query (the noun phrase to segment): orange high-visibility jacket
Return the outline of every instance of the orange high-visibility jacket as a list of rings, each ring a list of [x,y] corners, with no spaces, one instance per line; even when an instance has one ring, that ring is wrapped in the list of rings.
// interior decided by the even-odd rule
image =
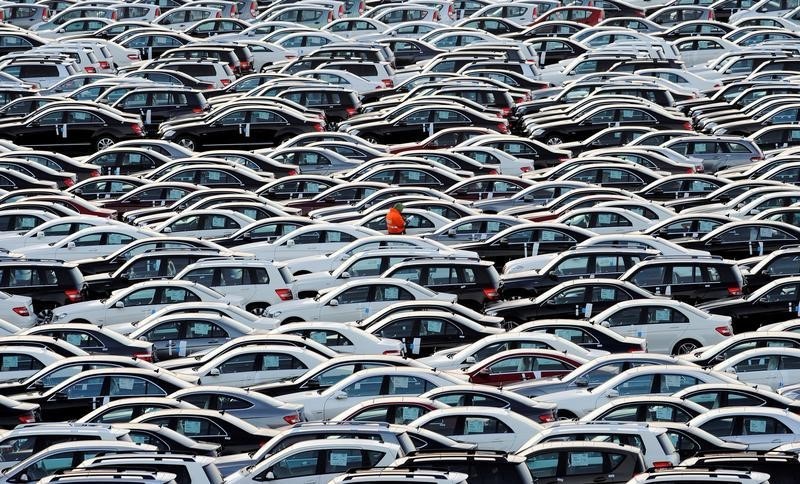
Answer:
[[[393,207],[389,209],[389,210],[386,216],[386,222],[388,234],[403,234],[405,230],[405,221],[400,211]]]

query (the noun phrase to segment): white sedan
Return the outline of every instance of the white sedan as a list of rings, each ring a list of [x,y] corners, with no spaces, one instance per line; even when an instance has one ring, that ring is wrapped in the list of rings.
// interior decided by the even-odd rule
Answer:
[[[456,302],[456,295],[435,292],[409,281],[391,278],[369,278],[350,282],[321,293],[318,297],[289,301],[273,305],[268,310],[266,316],[278,320],[282,324],[291,322],[314,321],[347,322],[362,319],[377,311],[400,301],[433,300]]]
[[[315,322],[311,323],[297,322],[282,325],[271,331],[272,334],[293,334],[309,338],[339,353],[368,355],[377,354],[389,354],[400,355],[404,345],[400,340],[378,337],[354,326],[342,323]]]
[[[61,217],[45,222],[40,225],[25,232],[10,232],[0,234],[0,245],[3,249],[11,251],[25,247],[48,244],[59,241],[79,230],[95,226],[115,225],[124,227],[124,224],[110,219],[85,215]]]
[[[255,220],[238,212],[232,210],[213,209],[187,210],[177,214],[154,226],[156,232],[167,234],[187,234],[199,238],[209,238],[226,237],[255,222]]]
[[[438,433],[457,441],[476,444],[477,450],[492,450],[512,453],[516,451],[535,435],[542,431],[544,427],[517,413],[507,409],[488,407],[458,407],[434,410],[409,423],[410,427],[421,428]]]
[[[196,313],[201,312],[215,314],[233,319],[233,320],[258,330],[267,331],[274,329],[277,325],[274,321],[267,318],[258,316],[243,309],[225,302],[206,302],[200,307],[194,302],[188,302],[184,303],[174,303],[160,309],[141,320],[109,326],[109,328],[121,334],[126,335],[147,324],[164,316],[181,313]]]
[[[800,349],[794,348],[771,347],[767,346],[739,352],[714,366],[712,370],[733,374],[741,381],[753,385],[766,385],[774,389],[800,382]]]
[[[107,255],[138,239],[154,237],[160,234],[145,228],[137,228],[122,224],[112,224],[85,228],[50,244],[27,246],[19,249],[15,252],[26,258],[37,258],[70,261]]]
[[[317,354],[298,347],[286,345],[254,345],[243,347],[224,353],[196,368],[188,368],[175,370],[176,374],[181,374],[198,377],[198,384],[231,386],[242,388],[297,377],[326,360],[327,359]]]
[[[369,80],[344,70],[319,68],[321,69],[301,71],[294,75],[299,77],[316,79],[341,87],[351,89],[360,94],[386,88],[383,84],[369,81]]]
[[[44,348],[24,346],[0,346],[0,381],[22,381],[35,374],[40,370],[51,364],[63,359],[61,355]]]
[[[106,299],[81,302],[62,306],[54,310],[53,322],[89,322],[99,325],[104,325],[128,323],[141,320],[170,304],[190,302],[198,303],[219,302],[240,305],[240,299],[232,296],[224,296],[204,286],[186,281],[168,281],[159,280],[137,283],[127,288],[115,291]]]
[[[586,229],[601,235],[608,234],[622,234],[644,230],[653,224],[650,220],[629,210],[612,207],[595,207],[571,210],[554,221],[554,222]]]
[[[300,227],[272,242],[259,242],[237,246],[238,250],[255,255],[257,259],[283,261],[296,258],[329,253],[337,250],[355,240],[364,237],[379,235],[379,233],[368,228],[358,227],[348,224],[312,224],[307,226]]]
[[[0,320],[4,321],[21,328],[25,328],[32,327],[36,322],[36,317],[33,309],[32,300],[29,296],[13,295],[0,290]]]
[[[537,397],[538,400],[556,403],[558,407],[558,416],[564,418],[580,418],[614,398],[629,396],[650,394],[655,395],[669,395],[687,387],[703,383],[741,383],[736,380],[724,374],[696,368],[674,365],[653,365],[629,369],[592,389],[576,389],[550,393]]]
[[[684,303],[667,299],[661,300],[633,300],[619,303],[593,317],[591,321],[610,328],[621,335],[647,339],[647,351],[665,354],[682,354],[691,352],[700,347],[712,345],[732,336],[731,317],[711,314]]]
[[[464,369],[486,358],[506,350],[531,348],[552,350],[587,359],[591,359],[609,354],[608,352],[599,350],[587,350],[563,338],[551,334],[532,332],[522,333],[504,333],[485,337],[472,344],[455,348],[440,351],[428,357],[419,359],[420,362],[441,370],[447,370]]]
[[[305,414],[309,420],[327,420],[347,409],[365,401],[383,396],[416,396],[438,387],[465,383],[465,379],[460,379],[453,375],[426,369],[407,367],[393,367],[389,368],[377,368],[359,371],[323,391],[311,391],[288,394],[280,397],[279,400],[289,403],[301,403],[305,405]]]
[[[748,445],[748,450],[769,450],[783,444],[800,441],[800,417],[784,409],[765,407],[726,407],[711,410],[696,417],[688,422],[687,426],[699,428],[723,440],[740,443]]]

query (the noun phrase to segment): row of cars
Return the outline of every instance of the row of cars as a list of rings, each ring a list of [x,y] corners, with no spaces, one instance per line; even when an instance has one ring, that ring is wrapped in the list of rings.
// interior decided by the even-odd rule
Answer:
[[[484,484],[687,483],[793,484],[800,461],[800,159],[798,155],[798,6],[789,1],[557,2],[551,0],[374,2],[321,0],[264,3],[227,0],[104,2],[45,1],[0,5],[0,448],[0,483],[208,484],[266,482],[287,484],[398,483]],[[386,213],[401,205],[406,234],[387,236]]]

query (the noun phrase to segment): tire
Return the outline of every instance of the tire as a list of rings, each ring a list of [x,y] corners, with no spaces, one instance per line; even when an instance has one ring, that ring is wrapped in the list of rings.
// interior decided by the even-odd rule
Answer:
[[[687,339],[678,342],[672,350],[672,354],[675,355],[686,354],[691,352],[700,347],[701,347],[701,344],[695,340]]]
[[[280,325],[288,324],[293,323],[299,322],[303,322],[305,321],[301,318],[295,317],[290,317],[280,323]]]
[[[305,291],[298,293],[298,299],[304,299],[311,298],[317,295],[317,292],[313,291]]]
[[[264,316],[270,306],[268,303],[262,302],[251,303],[251,304],[247,305],[246,310],[249,312],[258,316]]]
[[[301,270],[302,271],[298,271],[294,273],[293,272],[293,276],[298,276],[307,274],[311,273],[309,271]]]
[[[45,322],[51,322],[53,315],[53,311],[58,305],[51,303],[45,303],[40,306],[37,311],[35,308],[35,313],[38,319]]]
[[[176,138],[175,143],[179,145],[192,151],[195,151],[197,147],[197,142],[195,138],[187,135],[183,135]]]
[[[365,136],[361,138],[368,143],[371,144],[376,145],[380,145],[381,143],[373,136]]]
[[[84,319],[76,319],[70,321],[69,324],[89,324],[89,321]]]
[[[558,136],[549,136],[546,141],[547,146],[548,145],[554,145],[561,144],[563,143],[563,139]]]
[[[101,135],[95,140],[94,144],[96,151],[101,151],[107,149],[111,147],[116,143],[116,139],[108,135]]]
[[[558,410],[557,413],[557,419],[560,420],[577,420],[577,415],[569,411],[565,410]]]

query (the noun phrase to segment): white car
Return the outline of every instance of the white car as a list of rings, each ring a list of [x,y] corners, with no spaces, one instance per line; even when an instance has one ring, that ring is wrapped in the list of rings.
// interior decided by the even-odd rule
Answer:
[[[486,146],[478,146],[463,144],[449,150],[454,153],[463,155],[468,157],[483,164],[497,165],[500,169],[500,173],[507,175],[518,175],[532,171],[534,168],[534,160],[527,158],[515,156],[499,149]]]
[[[266,316],[278,320],[282,324],[291,322],[314,321],[348,322],[361,319],[392,304],[402,301],[429,300],[440,300],[456,303],[456,295],[435,292],[409,281],[391,278],[369,278],[353,281],[323,292],[314,298],[289,301],[274,305],[268,309]]]
[[[586,359],[591,359],[606,355],[608,351],[594,350],[587,350],[563,338],[551,334],[543,333],[526,332],[522,333],[506,333],[487,336],[472,344],[437,352],[432,355],[418,360],[420,362],[443,371],[447,370],[464,369],[486,358],[506,350],[532,348],[553,350]]]
[[[175,276],[173,280],[185,280],[204,285],[226,296],[233,296],[241,298],[242,307],[257,315],[263,315],[271,305],[293,299],[293,293],[286,274],[273,264],[262,260],[234,259],[225,259],[215,258],[208,260],[201,260],[187,266]]]
[[[630,200],[618,200],[603,202],[596,205],[596,207],[610,207],[621,208],[642,216],[650,220],[650,227],[656,221],[661,221],[677,216],[674,211],[660,204],[653,202],[632,199]],[[649,213],[649,216],[644,215]]]
[[[33,309],[32,298],[26,296],[14,295],[0,291],[0,320],[10,324],[12,326],[23,328],[28,328],[33,326],[36,322],[36,316]]]
[[[220,355],[196,368],[189,368],[174,370],[178,374],[187,375],[198,378],[198,384],[231,386],[241,388],[293,378],[301,375],[311,368],[323,362],[325,358],[317,354],[298,347],[286,345],[255,345],[238,348]]]
[[[666,239],[656,238],[648,235],[627,234],[623,235],[600,235],[592,237],[577,244],[576,247],[593,247],[614,246],[655,250],[666,256],[706,256],[710,254],[706,251],[687,249]],[[505,265],[502,272],[505,274],[540,269],[557,254],[545,254],[512,260]]]
[[[687,423],[688,426],[700,428],[725,441],[731,441],[748,445],[748,450],[761,451],[770,450],[783,444],[800,441],[800,417],[784,409],[765,407],[727,407],[711,410],[694,418]]]
[[[576,389],[544,394],[536,398],[540,400],[558,404],[558,416],[565,418],[580,418],[612,399],[622,396],[644,395],[648,394],[659,395],[669,395],[687,387],[703,383],[739,383],[738,381],[722,373],[684,366],[670,365],[653,365],[629,369],[592,389]]]
[[[106,299],[81,302],[62,306],[54,310],[53,322],[91,322],[98,325],[107,325],[127,323],[141,320],[166,306],[177,303],[191,302],[195,303],[218,302],[240,305],[240,300],[231,296],[225,296],[204,286],[185,281],[159,280],[137,283],[127,288],[115,291]],[[203,304],[197,304],[200,308]]]
[[[299,77],[317,79],[339,87],[343,87],[355,91],[359,94],[386,88],[383,84],[372,82],[367,79],[343,70],[337,69],[323,69],[309,70],[299,72],[295,75]]]
[[[735,354],[714,366],[713,370],[731,374],[741,381],[753,385],[766,385],[773,389],[800,382],[800,349],[767,346],[743,351]]]
[[[465,383],[465,380],[450,374],[427,369],[408,367],[391,367],[389,368],[377,368],[360,371],[342,380],[325,390],[294,393],[281,396],[279,400],[289,403],[301,403],[305,405],[305,414],[309,420],[326,420],[359,403],[382,396],[416,396],[438,387]]]
[[[370,229],[362,227],[356,227],[349,224],[312,224],[307,226],[300,227],[272,242],[262,242],[240,245],[237,249],[243,252],[254,254],[258,259],[284,261],[297,258],[329,253],[337,250],[355,240],[364,237],[379,235],[379,233]]]
[[[61,355],[44,348],[28,346],[0,346],[0,381],[23,381],[36,373],[43,368],[55,362],[64,359]]]
[[[345,354],[368,355],[376,354],[393,355],[400,355],[404,346],[400,340],[378,337],[354,326],[342,323],[329,323],[323,322],[303,323],[297,322],[282,325],[271,331],[272,334],[293,334],[309,338],[339,353]]]
[[[698,93],[714,89],[721,87],[719,81],[706,79],[689,72],[685,69],[667,68],[654,68],[652,69],[644,69],[635,71],[637,75],[659,78],[667,80],[685,89]]]
[[[439,409],[430,412],[409,423],[409,427],[420,428],[435,432],[457,441],[476,444],[477,450],[492,450],[512,453],[516,451],[534,436],[545,428],[541,425],[536,423],[524,416],[507,409],[488,407],[459,407],[455,408]]]
[[[357,439],[339,438],[301,441],[267,457],[255,465],[246,467],[226,477],[224,483],[229,484],[256,484],[264,482],[279,484],[326,484],[338,476],[346,473],[351,469],[376,467],[381,468],[389,467],[392,462],[403,455],[400,446],[361,438]]]
[[[26,258],[54,259],[65,261],[71,261],[93,257],[107,255],[138,239],[154,237],[157,233],[145,228],[138,228],[120,224],[91,227],[81,230],[50,244],[28,246],[19,249],[15,252]]]
[[[80,230],[95,226],[104,226],[108,225],[123,226],[125,225],[112,219],[83,215],[76,216],[60,217],[45,222],[23,233],[9,232],[0,234],[0,247],[6,250],[11,251],[31,246],[48,244],[62,240],[66,237]]]
[[[622,234],[644,230],[653,224],[650,220],[629,210],[612,207],[594,207],[570,210],[555,220],[555,223],[561,223],[570,226],[580,227],[602,235],[609,234]]]
[[[43,211],[31,208],[32,209],[6,209],[0,210],[0,220],[3,224],[0,224],[0,240],[9,235],[11,236],[22,235],[44,223],[59,218],[56,214]]]
[[[203,306],[199,306],[194,302],[188,302],[184,303],[174,303],[160,309],[154,313],[141,320],[106,326],[109,328],[123,335],[127,335],[150,322],[172,314],[185,313],[209,313],[227,317],[245,325],[254,328],[258,330],[267,331],[274,329],[277,325],[273,320],[263,317],[258,316],[239,307],[230,304],[226,302],[204,302]]]
[[[707,408],[697,403],[672,396],[659,396],[656,400],[649,395],[639,395],[641,396],[624,397],[615,399],[599,407],[580,419],[583,422],[616,421],[624,422],[633,421],[643,421],[640,417],[644,416],[644,421],[651,422],[687,422],[695,416],[707,412]]]
[[[667,299],[661,300],[634,300],[621,302],[594,316],[590,321],[610,328],[621,335],[647,339],[647,351],[665,354],[679,354],[688,353],[700,347],[712,345],[722,341],[733,334],[731,317],[707,313],[683,302]]]
[[[438,251],[443,255],[451,255],[461,258],[478,258],[477,253],[469,251],[455,250],[435,241],[418,237],[398,235],[378,235],[360,238],[332,252],[292,259],[285,262],[286,267],[293,275],[299,275],[317,272],[333,271],[342,263],[357,254],[367,251],[395,249]],[[239,250],[247,251],[247,245],[238,246]]]
[[[211,209],[204,210],[186,210],[154,226],[154,230],[159,233],[168,234],[176,234],[187,233],[198,238],[214,238],[228,236],[248,225],[252,224],[255,220],[240,213],[231,210]]]

